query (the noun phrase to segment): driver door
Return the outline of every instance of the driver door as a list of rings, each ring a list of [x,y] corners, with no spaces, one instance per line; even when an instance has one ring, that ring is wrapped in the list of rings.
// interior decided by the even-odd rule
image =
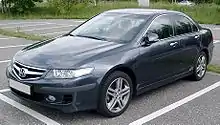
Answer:
[[[180,54],[180,41],[174,37],[173,23],[170,19],[169,15],[162,15],[158,17],[151,23],[151,24],[147,32],[148,33],[154,33],[158,35],[158,41],[153,43],[151,43],[147,46],[141,46],[140,49],[140,55],[138,59],[137,60],[138,64],[137,65],[137,70],[138,78],[141,84],[139,87],[144,87],[154,83],[172,76],[175,75],[180,72],[179,67],[181,62],[180,61],[179,52]]]

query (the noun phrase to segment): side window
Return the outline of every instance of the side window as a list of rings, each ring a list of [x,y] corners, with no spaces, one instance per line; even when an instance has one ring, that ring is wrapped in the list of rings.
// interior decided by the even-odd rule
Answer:
[[[192,30],[193,32],[197,32],[198,30],[197,26],[196,25],[192,23]]]
[[[154,20],[150,26],[148,30],[148,34],[149,32],[154,33],[156,33],[159,37],[159,39],[162,39],[167,38],[171,36],[173,36],[173,29],[172,24],[170,20],[169,16],[165,15],[163,15],[159,17]]]
[[[187,18],[183,16],[179,15],[175,17],[175,26],[174,24],[175,28],[175,35],[186,34],[184,33],[189,33],[193,32],[197,30],[197,27]]]

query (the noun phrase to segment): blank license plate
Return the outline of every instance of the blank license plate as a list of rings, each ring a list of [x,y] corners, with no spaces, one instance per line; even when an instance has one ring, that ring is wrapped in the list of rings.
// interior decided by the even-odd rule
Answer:
[[[31,95],[31,87],[22,83],[15,81],[10,79],[9,82],[9,86],[12,88],[17,90],[26,94]]]

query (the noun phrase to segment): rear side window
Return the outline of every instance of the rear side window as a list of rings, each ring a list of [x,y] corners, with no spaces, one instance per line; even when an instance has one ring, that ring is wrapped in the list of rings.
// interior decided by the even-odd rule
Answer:
[[[157,17],[151,24],[148,30],[148,34],[149,32],[154,33],[156,33],[159,37],[159,39],[162,39],[167,38],[173,36],[173,28],[172,23],[168,15],[164,15]]]
[[[193,32],[197,32],[198,30],[197,26],[196,25],[192,23],[192,30]]]
[[[190,33],[198,29],[197,28],[188,18],[187,18],[183,16],[179,15],[175,17],[175,22],[174,20],[175,26],[174,24],[175,28],[175,34],[178,35],[188,33]]]

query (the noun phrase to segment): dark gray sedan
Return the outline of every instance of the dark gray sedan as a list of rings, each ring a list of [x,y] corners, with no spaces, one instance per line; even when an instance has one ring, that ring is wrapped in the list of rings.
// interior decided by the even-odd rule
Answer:
[[[9,85],[13,93],[22,98],[31,101],[67,112],[71,112],[95,109],[102,114],[109,117],[117,116],[123,113],[127,108],[133,96],[174,81],[184,77],[188,77],[192,80],[201,80],[206,73],[207,65],[210,61],[212,57],[213,47],[213,40],[211,30],[203,28],[188,16],[180,12],[164,10],[138,9],[119,9],[104,12],[92,18],[71,31],[69,33],[59,37],[39,42],[29,46],[16,53],[8,67],[6,73],[9,80]]]

